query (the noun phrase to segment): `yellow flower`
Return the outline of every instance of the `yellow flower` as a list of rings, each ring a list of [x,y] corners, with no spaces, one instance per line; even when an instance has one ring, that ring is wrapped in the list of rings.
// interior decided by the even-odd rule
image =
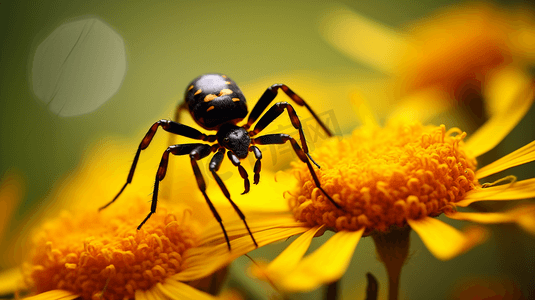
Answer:
[[[255,249],[250,236],[241,232],[243,224],[228,202],[223,207],[221,199],[225,196],[214,197],[217,208],[225,224],[232,246],[230,253],[220,227],[211,214],[206,202],[197,200],[197,190],[189,188],[195,180],[192,173],[180,180],[169,179],[162,184],[162,195],[166,185],[172,186],[172,202],[165,196],[160,197],[157,211],[138,232],[136,228],[148,213],[150,206],[149,195],[158,163],[152,164],[151,151],[161,154],[166,139],[162,138],[144,155],[149,162],[141,161],[131,188],[126,190],[116,202],[105,210],[98,212],[98,208],[109,201],[117,192],[126,179],[129,159],[125,155],[124,148],[135,149],[136,144],[128,145],[100,140],[76,171],[68,175],[57,187],[42,217],[47,222],[37,225],[38,220],[28,220],[27,225],[33,227],[33,234],[25,233],[20,237],[27,259],[21,268],[0,274],[0,290],[2,294],[23,292],[32,295],[32,299],[72,299],[80,297],[84,299],[210,299],[214,297],[197,289],[195,286],[243,254]],[[260,247],[278,239],[269,229],[279,222],[292,223],[286,216],[249,222]],[[284,231],[291,235],[304,232],[308,229],[297,221]],[[0,197],[12,190],[2,185]],[[266,186],[261,193],[266,194]],[[234,224],[237,219],[242,224]]]
[[[471,137],[458,128],[447,129],[443,126],[425,126],[416,121],[392,120],[383,127],[371,126],[356,129],[350,137],[330,140],[315,151],[315,158],[322,167],[316,171],[323,187],[344,210],[336,209],[315,185],[306,167],[297,163],[292,166],[297,182],[296,187],[285,194],[295,219],[307,224],[310,229],[293,242],[283,253],[268,265],[256,269],[255,273],[260,277],[270,281],[277,288],[288,292],[307,291],[337,280],[344,274],[360,237],[371,235],[376,243],[380,258],[386,263],[391,283],[398,286],[400,269],[408,253],[408,230],[413,229],[420,237],[431,253],[440,260],[448,260],[461,254],[484,241],[487,236],[486,230],[480,226],[473,226],[462,232],[435,218],[443,213],[449,218],[486,224],[497,223],[515,223],[535,235],[535,205],[529,205],[504,212],[488,213],[457,212],[457,208],[479,201],[528,199],[535,196],[535,178],[515,182],[514,176],[504,178],[507,184],[480,184],[481,179],[509,168],[535,160],[535,141],[486,166],[478,168],[476,158],[491,149],[503,139],[525,114],[533,102],[534,90],[533,85],[512,100],[502,113],[495,115]],[[313,237],[321,233],[326,228],[337,233],[313,253],[303,258]]]
[[[361,85],[361,89],[368,90],[374,99],[381,98],[385,101],[376,101],[376,110],[389,111],[392,102],[403,102],[390,114],[395,116],[416,117],[423,121],[462,102],[468,103],[476,117],[481,117],[485,112],[474,108],[473,100],[485,99],[486,113],[491,116],[507,105],[503,99],[519,93],[524,87],[530,84],[529,66],[535,61],[535,13],[531,7],[505,7],[495,6],[489,3],[464,3],[441,10],[419,21],[412,22],[400,29],[393,29],[373,21],[345,7],[334,7],[326,13],[321,24],[320,31],[327,42],[359,63],[363,63],[389,76],[389,80],[381,80],[367,88]]]
[[[50,221],[37,230],[32,243],[33,254],[24,267],[24,279],[34,293],[42,293],[54,290],[66,290],[85,299],[97,298],[102,296],[108,299],[139,298],[141,294],[148,290],[152,293],[165,293],[169,290],[185,288],[183,283],[173,279],[173,275],[185,270],[185,252],[199,244],[199,227],[189,217],[191,210],[187,209],[171,211],[162,206],[143,230],[137,231],[136,227],[139,219],[145,215],[146,211],[141,198],[130,198],[101,213],[93,209],[86,212],[61,213],[59,217]]]
[[[213,221],[203,232],[199,222],[191,217],[192,209],[161,204],[157,211],[140,231],[136,229],[139,222],[147,213],[141,197],[130,197],[99,213],[94,210],[79,212],[62,212],[59,217],[46,223],[37,230],[32,243],[33,252],[29,260],[23,267],[23,278],[34,299],[54,298],[111,299],[212,299],[213,297],[191,286],[217,271],[241,255],[255,248],[248,235],[243,236],[233,234],[238,228],[229,225],[228,230],[234,250],[229,252],[224,238],[218,225]],[[269,230],[255,235],[260,246],[272,242]],[[303,227],[297,223],[290,230],[294,234],[303,232]],[[277,219],[267,224],[271,227],[281,219]],[[263,231],[253,221],[255,231]]]
[[[403,77],[402,82],[404,89],[408,92],[433,86],[438,86],[449,94],[453,99],[462,100],[468,84],[481,88],[497,70],[507,67],[515,67],[525,72],[526,64],[534,59],[535,41],[535,22],[533,22],[533,12],[525,7],[510,11],[506,8],[481,3],[444,9],[428,19],[410,24],[408,33],[411,41],[410,48],[405,51],[400,63],[398,74]]]

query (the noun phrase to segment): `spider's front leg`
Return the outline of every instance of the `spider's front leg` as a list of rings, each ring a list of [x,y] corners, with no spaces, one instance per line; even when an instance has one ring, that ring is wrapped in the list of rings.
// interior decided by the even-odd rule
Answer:
[[[204,180],[197,164],[197,161],[207,156],[212,152],[215,151],[214,147],[206,144],[195,143],[193,144],[180,144],[171,146],[166,149],[162,156],[156,175],[150,212],[137,228],[139,230],[156,210],[159,190],[159,184],[165,177],[167,170],[170,153],[177,156],[190,154],[192,166],[199,188],[205,197],[214,215],[221,225],[221,219],[205,193],[206,187]],[[223,229],[226,237],[226,233],[223,227]]]
[[[209,165],[209,169],[221,190],[243,222],[256,247],[259,247],[254,237],[251,232],[247,223],[245,219],[245,216],[239,208],[234,202],[231,198],[230,194],[224,183],[221,179],[217,173],[219,169],[224,158],[225,148],[219,148],[218,152],[214,155]],[[241,166],[240,172],[243,178],[242,170],[245,171]],[[246,190],[248,190],[248,179],[246,182]],[[231,156],[231,152],[229,150],[229,159]],[[246,179],[247,173],[245,173],[245,180]],[[235,158],[239,160],[234,154]],[[230,243],[229,245],[229,251],[230,249]],[[233,160],[231,157],[231,162]]]
[[[238,168],[240,175],[244,181],[244,191],[241,195],[248,193],[250,189],[250,184],[246,170],[241,165],[241,163],[238,157],[232,151],[228,151],[227,154],[230,161],[231,161],[234,166],[238,167]]]
[[[301,161],[307,164],[308,168],[313,179],[316,185],[334,206],[339,209],[343,209],[339,204],[335,202],[329,194],[323,189],[319,180],[311,164],[307,155],[301,148],[294,138],[289,135],[285,134],[271,134],[258,137],[253,139],[253,143],[256,144],[266,145],[273,144],[284,144],[289,140],[295,152]]]
[[[254,167],[254,184],[258,184],[259,182],[260,177],[261,165],[262,154],[259,148],[253,145],[249,147],[249,152],[253,152],[255,156],[256,160]]]
[[[132,182],[133,177],[139,158],[141,151],[147,148],[155,135],[157,130],[160,126],[166,131],[174,134],[190,138],[209,142],[213,142],[217,139],[215,135],[208,135],[204,134],[196,129],[173,121],[163,119],[154,123],[150,128],[144,137],[139,145],[132,164],[126,182],[115,197],[109,202],[105,205],[99,208],[99,211],[106,208],[114,202],[122,193],[128,184]]]

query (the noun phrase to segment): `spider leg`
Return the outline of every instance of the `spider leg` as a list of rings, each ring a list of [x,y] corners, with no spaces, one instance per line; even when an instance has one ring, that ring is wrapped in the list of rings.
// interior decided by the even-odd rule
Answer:
[[[150,128],[144,137],[139,145],[137,150],[132,164],[126,182],[115,197],[109,202],[105,205],[99,208],[99,211],[106,208],[114,202],[122,193],[128,184],[132,182],[133,177],[139,158],[141,151],[147,148],[155,135],[157,130],[160,126],[166,131],[174,134],[183,136],[194,139],[201,140],[209,142],[213,142],[217,139],[215,135],[206,135],[195,129],[186,125],[181,124],[173,121],[163,119],[154,123]]]
[[[212,152],[216,149],[214,146],[203,144],[181,144],[168,147],[162,156],[162,158],[157,172],[151,206],[151,210],[147,216],[138,227],[138,231],[156,210],[159,183],[165,176],[167,169],[169,157],[169,154],[178,155],[188,155],[189,153],[193,171],[197,181],[198,186],[206,201],[212,213],[220,225],[224,234],[229,251],[230,249],[230,242],[221,218],[210,199],[208,197],[206,193],[206,184],[198,165],[197,161],[208,156]]]
[[[254,167],[254,184],[258,184],[259,182],[260,177],[261,165],[262,154],[259,148],[253,145],[249,147],[249,151],[254,153],[256,160]]]
[[[238,157],[231,151],[227,152],[228,157],[231,161],[234,166],[238,167],[238,168],[240,175],[244,181],[244,185],[245,189],[242,195],[248,193],[250,189],[250,184],[246,170],[241,165],[241,163]]]
[[[328,136],[333,136],[332,132],[328,128],[319,118],[308,104],[299,96],[288,87],[284,84],[274,84],[265,91],[256,104],[249,115],[248,120],[245,126],[248,129],[258,118],[267,107],[274,99],[277,95],[279,89],[282,89],[283,92],[300,106],[305,106],[325,132],[326,132]]]
[[[209,165],[209,169],[224,195],[228,199],[232,206],[243,222],[256,247],[259,247],[245,219],[245,216],[239,208],[234,202],[231,198],[230,194],[224,183],[221,179],[217,173],[219,169],[224,158],[225,148],[220,148],[218,152],[214,155]],[[243,178],[242,169],[244,173],[245,171],[240,164],[241,170],[240,168],[240,172]],[[229,150],[229,158],[231,152]],[[247,184],[245,188],[248,188]],[[247,176],[246,172],[245,176]],[[246,182],[248,183],[248,179]]]
[[[294,138],[289,135],[285,134],[268,134],[270,135],[265,135],[253,139],[253,143],[256,144],[266,145],[271,144],[283,144],[289,140],[295,152],[301,161],[307,164],[309,170],[314,181],[316,185],[334,206],[339,209],[343,209],[339,204],[334,201],[330,195],[328,195],[322,187],[320,182],[305,152],[301,149],[299,145]]]
[[[181,118],[183,111],[188,110],[188,106],[184,98],[177,104],[172,121],[177,123],[181,123]],[[162,194],[166,196],[169,199],[171,199],[174,191],[172,186],[168,185],[162,190]],[[177,135],[173,134],[168,134],[168,140],[167,145],[173,145],[178,144],[182,142],[177,141]],[[167,177],[170,178],[177,175],[173,174],[179,170],[174,166],[172,164],[168,171]]]
[[[151,211],[148,215],[138,227],[138,231],[142,226],[150,217],[156,210],[157,203],[159,190],[159,184],[165,177],[167,171],[169,159],[169,154],[178,155],[184,155],[189,154],[192,159],[196,158],[197,160],[203,158],[207,156],[211,153],[211,146],[209,145],[196,143],[194,144],[181,144],[170,146],[165,150],[163,154],[156,174],[156,178],[152,198],[151,207]],[[200,185],[199,187],[202,192],[202,188]],[[194,174],[195,172],[195,166],[194,168]]]
[[[303,151],[318,168],[320,167],[311,157],[309,153],[308,146],[304,134],[301,123],[292,105],[287,102],[278,102],[273,105],[260,119],[256,124],[254,128],[250,133],[251,136],[254,136],[261,132],[263,129],[271,123],[286,110],[290,118],[292,125],[298,130],[302,146]]]

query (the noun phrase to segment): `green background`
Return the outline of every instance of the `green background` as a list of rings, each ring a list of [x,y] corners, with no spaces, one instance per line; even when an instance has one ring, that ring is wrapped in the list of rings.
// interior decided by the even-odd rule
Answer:
[[[239,84],[296,71],[306,73],[355,78],[355,82],[377,79],[382,75],[356,63],[324,42],[319,33],[318,22],[322,15],[335,4],[342,4],[370,18],[396,28],[409,21],[426,15],[452,1],[393,1],[381,0],[372,4],[361,1],[181,1],[80,1],[0,2],[0,175],[13,167],[23,172],[27,185],[26,195],[12,220],[12,228],[18,228],[17,222],[40,207],[56,181],[76,167],[88,146],[104,136],[136,141],[141,138],[137,135],[158,119],[171,117],[168,112],[191,80],[202,73],[219,72],[228,74]],[[30,81],[31,61],[37,47],[55,28],[64,23],[85,16],[96,16],[108,24],[125,40],[127,71],[120,90],[95,112],[75,117],[63,118],[52,114],[33,94]],[[411,258],[402,272],[401,294],[404,299],[446,299],[452,292],[457,282],[466,278],[506,276],[519,284],[527,297],[533,297],[533,254],[535,250],[533,238],[526,236],[513,226],[499,227],[488,243],[448,262],[442,262],[432,257],[415,234],[411,240]],[[365,272],[372,272],[379,280],[381,297],[385,297],[386,277],[382,264],[377,260],[371,239],[363,239],[358,246],[348,272],[342,280],[342,299],[364,299],[360,293],[365,289]],[[248,278],[245,269],[250,261],[241,257],[231,268],[228,286],[244,290],[250,298],[269,297],[269,293],[276,295],[266,284]],[[496,151],[482,158],[489,160],[505,154],[533,140],[533,111]],[[252,256],[273,258],[288,242],[253,251]],[[345,134],[359,122],[344,118],[339,120]],[[321,290],[311,294],[293,295],[294,300],[321,296]],[[12,229],[5,238],[1,247],[7,247],[17,232]],[[514,172],[521,178],[529,176],[527,167]],[[251,107],[259,95],[247,95]],[[131,157],[136,149],[125,149],[125,156]],[[313,241],[314,248],[324,241],[324,237]],[[347,107],[334,107],[341,116]],[[464,223],[447,221],[456,226]]]

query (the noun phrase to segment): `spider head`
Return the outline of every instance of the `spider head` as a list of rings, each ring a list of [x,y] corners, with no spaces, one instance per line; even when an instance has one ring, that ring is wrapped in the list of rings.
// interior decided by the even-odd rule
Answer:
[[[220,128],[217,134],[218,142],[219,144],[227,149],[232,151],[241,159],[246,158],[248,154],[248,149],[251,143],[250,137],[247,131],[243,128],[229,123],[224,123]]]

